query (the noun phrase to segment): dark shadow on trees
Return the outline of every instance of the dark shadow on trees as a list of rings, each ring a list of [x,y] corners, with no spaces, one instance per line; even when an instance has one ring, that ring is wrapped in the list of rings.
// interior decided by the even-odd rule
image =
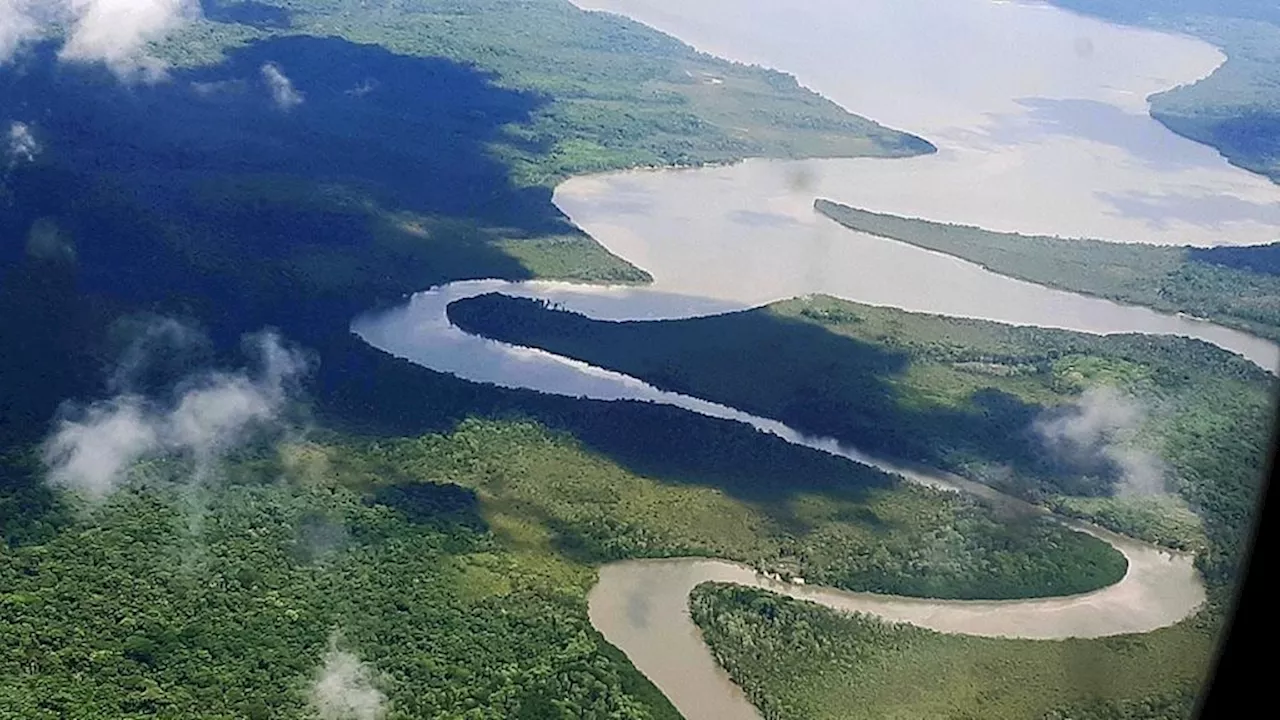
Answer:
[[[214,22],[243,24],[260,29],[286,29],[292,27],[292,12],[287,8],[250,0],[244,0],[240,2],[228,2],[224,0],[201,0],[201,10],[204,17]]]
[[[485,533],[489,528],[480,514],[479,501],[474,490],[451,484],[409,482],[380,486],[372,494],[371,501],[392,507],[398,511],[410,522],[443,530],[465,529],[475,533]]]
[[[1280,242],[1262,245],[1250,246],[1222,246],[1207,248],[1188,248],[1188,257],[1196,261],[1269,275],[1280,275]]]
[[[40,544],[49,540],[70,520],[70,512],[43,480],[36,457],[18,454],[8,455],[0,454],[0,541],[10,547],[29,544]]]
[[[643,402],[586,400],[474,383],[424,368],[374,349],[352,336],[342,367],[330,366],[320,380],[327,383],[319,409],[324,425],[346,434],[369,438],[416,436],[432,432],[449,432],[467,417],[532,420],[571,435],[588,451],[599,454],[631,472],[666,482],[716,487],[731,496],[753,504],[785,526],[799,532],[805,530],[784,502],[799,493],[822,493],[834,499],[861,502],[869,490],[891,487],[894,481],[886,475],[847,460],[795,445],[737,422],[706,417],[674,407]]]
[[[447,309],[451,320],[469,331],[521,345],[538,347],[637,377],[666,389],[721,403],[783,422],[806,434],[833,437],[878,457],[958,471],[969,461],[1007,466],[1019,477],[1043,479],[1062,491],[1085,494],[1105,494],[1120,475],[1118,466],[1102,455],[1050,454],[1033,426],[1044,410],[994,388],[977,391],[961,407],[921,406],[903,401],[896,380],[906,371],[909,355],[833,333],[816,324],[786,318],[761,309],[701,319],[655,322],[604,322],[549,308],[537,301],[493,294],[455,302]]]
[[[193,201],[191,187],[201,179],[253,173],[353,188],[390,208],[475,218],[516,227],[562,227],[563,217],[545,203],[550,191],[511,186],[505,165],[490,155],[489,144],[505,141],[505,126],[526,122],[547,99],[525,92],[496,86],[493,74],[446,59],[400,56],[378,46],[357,44],[336,38],[292,36],[266,40],[230,50],[221,65],[173,71],[168,81],[152,85],[121,86],[104,68],[57,63],[47,45],[0,78],[0,96],[23,117],[31,118],[49,154],[73,169],[128,178],[129,187],[150,190],[146,198]]]
[[[0,71],[0,118],[29,121],[43,148],[35,161],[0,168],[0,346],[6,347],[0,377],[7,378],[0,401],[0,441],[30,440],[42,435],[59,401],[102,392],[104,326],[129,312],[163,313],[200,326],[229,358],[235,356],[241,334],[269,326],[318,354],[324,364],[346,349],[347,325],[355,314],[441,282],[474,277],[528,278],[529,272],[474,226],[508,227],[527,235],[563,231],[568,222],[550,202],[550,190],[516,187],[489,148],[504,139],[505,126],[527,122],[545,99],[497,86],[492,75],[446,59],[409,57],[335,38],[284,37],[230,50],[226,61],[215,67],[175,70],[164,84],[124,86],[101,67],[59,63],[54,45],[44,44]],[[29,233],[40,218],[52,218],[68,256],[33,260]],[[463,228],[428,234],[386,219],[399,210],[458,222]],[[299,102],[292,105],[280,86],[273,92],[271,66],[288,78]]]

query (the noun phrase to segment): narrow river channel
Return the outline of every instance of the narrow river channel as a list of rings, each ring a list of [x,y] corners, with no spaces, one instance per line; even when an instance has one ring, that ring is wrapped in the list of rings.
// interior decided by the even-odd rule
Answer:
[[[755,160],[729,167],[624,172],[569,180],[556,191],[556,204],[609,250],[648,270],[656,280],[650,288],[602,288],[543,282],[466,281],[424,291],[401,307],[355,319],[351,329],[371,345],[435,370],[482,382],[578,397],[648,400],[747,423],[793,442],[902,474],[912,480],[1016,502],[953,477],[901,471],[828,439],[808,438],[780,423],[696,398],[661,391],[633,378],[547,353],[468,335],[449,323],[444,311],[453,300],[489,292],[548,299],[598,319],[659,319],[708,315],[816,292],[910,310],[1096,333],[1137,332],[1195,337],[1243,355],[1271,371],[1280,367],[1280,349],[1273,343],[1211,324],[1049,289],[999,276],[963,261],[840,228],[812,212],[817,195],[868,209],[1011,231],[1160,244],[1250,244],[1280,239],[1280,187],[1227,164],[1216,152],[1171,134],[1147,115],[1146,95],[1205,76],[1224,60],[1219,50],[1189,38],[1113,26],[1032,2],[900,0],[577,0],[580,6],[624,13],[716,55],[781,69],[853,111],[926,138],[939,147],[938,154],[905,160],[831,159],[794,162]],[[850,593],[779,583],[733,563],[701,559],[623,562],[605,566],[589,599],[591,622],[656,684],[689,720],[760,717],[715,662],[688,616],[687,593],[702,581],[734,582],[946,632],[1043,639],[1144,632],[1180,621],[1204,601],[1204,591],[1188,557],[1080,525],[1108,541],[1129,559],[1128,573],[1117,585],[1078,597],[999,602],[939,601]]]

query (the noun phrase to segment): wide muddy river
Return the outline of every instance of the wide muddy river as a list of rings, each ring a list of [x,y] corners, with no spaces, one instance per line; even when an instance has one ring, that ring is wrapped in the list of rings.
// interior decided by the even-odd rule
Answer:
[[[1039,4],[980,0],[807,0],[579,0],[582,7],[620,12],[725,58],[780,68],[852,111],[931,140],[940,152],[911,159],[754,160],[730,167],[616,173],[569,180],[555,194],[557,205],[608,249],[652,273],[656,282],[649,288],[598,288],[541,282],[467,281],[423,291],[401,308],[356,319],[352,331],[386,352],[471,380],[578,397],[649,400],[748,423],[797,443],[898,472],[910,479],[1018,503],[956,478],[897,469],[828,439],[808,438],[774,421],[696,398],[665,392],[623,375],[545,353],[467,335],[448,323],[444,310],[452,300],[491,291],[549,299],[598,319],[654,319],[706,315],[815,292],[912,310],[1098,333],[1132,332],[1189,335],[1237,352],[1270,370],[1280,367],[1280,350],[1273,343],[1207,323],[1049,289],[999,276],[957,259],[843,229],[812,211],[815,196],[869,209],[1011,231],[1160,244],[1252,244],[1280,239],[1280,187],[1228,164],[1213,150],[1175,136],[1146,115],[1148,94],[1203,77],[1224,61],[1220,51],[1195,39],[1107,25]],[[1117,585],[1079,597],[991,603],[925,600],[838,592],[773,582],[733,563],[699,559],[618,563],[604,567],[589,600],[592,623],[662,689],[689,720],[759,716],[714,661],[688,616],[687,593],[700,582],[718,580],[764,587],[841,609],[862,611],[947,632],[1042,639],[1141,632],[1178,622],[1202,603],[1205,594],[1188,557],[1080,526],[1114,544],[1129,560],[1128,574]]]

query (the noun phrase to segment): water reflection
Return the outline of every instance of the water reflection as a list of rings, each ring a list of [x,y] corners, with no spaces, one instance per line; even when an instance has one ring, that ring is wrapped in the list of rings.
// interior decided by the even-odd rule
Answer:
[[[1168,229],[1179,222],[1221,232],[1231,232],[1234,226],[1244,221],[1252,221],[1261,224],[1280,227],[1280,202],[1258,202],[1230,196],[1168,193],[1159,194],[1139,191],[1129,191],[1124,193],[1098,192],[1097,196],[1105,201],[1124,217],[1145,219],[1151,228],[1158,230]],[[1280,241],[1280,231],[1271,237],[1273,241]]]

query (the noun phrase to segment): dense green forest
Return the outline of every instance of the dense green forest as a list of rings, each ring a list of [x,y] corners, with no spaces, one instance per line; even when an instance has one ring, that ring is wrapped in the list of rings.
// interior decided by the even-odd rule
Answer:
[[[0,122],[29,129],[38,151],[0,167],[0,628],[0,718],[322,718],[336,691],[368,718],[676,718],[670,703],[589,626],[584,601],[598,562],[691,553],[792,569],[839,587],[942,597],[1016,597],[1079,592],[1116,581],[1125,561],[1101,542],[1037,518],[1009,518],[973,500],[932,492],[736,424],[650,404],[590,402],[468,383],[377,352],[349,334],[351,317],[441,282],[482,277],[646,283],[648,274],[603,250],[550,204],[553,184],[575,173],[639,166],[728,162],[749,156],[902,156],[932,151],[929,143],[850,114],[778,72],[719,61],[632,21],[578,10],[562,0],[204,0],[202,17],[151,49],[172,65],[164,82],[124,85],[105,67],[59,61],[54,40],[28,48],[0,69]],[[1265,416],[1264,382],[1248,367],[1195,344],[1130,339],[1094,344],[1076,337],[928,320],[892,336],[893,352],[849,355],[855,367],[798,365],[770,400],[790,391],[797,426],[857,436],[844,404],[892,386],[909,422],[876,438],[991,481],[1005,463],[1048,474],[1011,475],[1015,488],[1139,535],[1198,550],[1210,578],[1229,578],[1248,519]],[[96,504],[50,484],[46,438],[62,422],[94,415],[67,402],[166,403],[238,355],[245,335],[270,326],[314,360],[286,427],[194,454],[155,452],[127,468],[128,483]],[[1117,469],[1103,457],[1062,468],[995,439],[1039,408],[1067,401],[1104,376],[1167,408],[1153,432],[1190,507],[1111,497]],[[821,300],[774,307],[769,322],[808,329],[799,344],[844,353],[865,309]],[[132,355],[158,316],[177,319],[199,342]],[[951,433],[933,456],[915,432],[935,432],[971,422],[976,440]],[[888,385],[866,382],[866,362],[885,370]],[[1111,663],[1130,646],[1108,647]]]
[[[270,0],[254,5],[275,9],[276,21],[239,24],[233,20],[243,3],[210,3],[216,10],[161,45],[159,55],[180,66],[213,64],[242,46],[284,36],[340,37],[354,43],[373,43],[401,56],[449,59],[491,74],[499,86],[533,94],[544,103],[524,121],[503,126],[493,148],[521,182],[548,184],[575,174],[643,165],[701,164],[761,156],[787,157],[894,156],[933,151],[923,139],[887,129],[799,86],[792,76],[773,70],[733,63],[701,53],[675,39],[617,15],[583,12],[564,0],[413,0],[406,2],[335,0]],[[353,88],[366,78],[352,78]]]
[[[534,423],[466,421],[448,436],[435,435],[350,450],[339,458],[376,485],[385,477],[452,483],[475,490],[484,503],[503,510],[505,523],[526,524],[535,518],[552,530],[550,542],[559,550],[583,562],[598,563],[638,557],[705,556],[737,560],[770,570],[789,569],[817,582],[853,590],[943,598],[1010,598],[1070,594],[1118,582],[1127,568],[1123,557],[1100,541],[1040,517],[1011,518],[1000,515],[970,499],[901,482],[879,471],[801,448],[734,423],[711,421],[701,433],[697,423],[683,422],[678,431],[696,436],[680,444],[691,447],[705,436],[711,440],[698,464],[709,469],[697,475],[679,473],[690,461],[668,460],[663,472],[653,475],[627,471],[613,462],[590,454],[571,434],[551,433]],[[644,441],[673,453],[675,447],[648,427]]]
[[[891,624],[869,616],[836,612],[818,605],[732,585],[704,584],[695,589],[690,600],[692,615],[715,656],[758,707],[766,720],[853,720],[863,718],[913,718],[1077,720],[1180,720],[1190,717],[1210,659],[1212,635],[1196,617],[1148,634],[1052,641],[986,638],[943,634],[904,624]]]
[[[147,461],[132,468],[127,485],[100,505],[85,505],[69,495],[50,494],[29,459],[10,456],[1,467],[8,499],[25,488],[23,516],[3,518],[9,541],[0,553],[3,604],[0,705],[2,717],[308,717],[307,690],[332,632],[340,631],[348,649],[373,668],[391,718],[454,716],[485,718],[673,717],[669,706],[586,622],[584,599],[598,561],[631,557],[701,553],[788,566],[849,587],[965,597],[1071,592],[1112,582],[1125,571],[1123,561],[1106,545],[1041,520],[1001,518],[969,499],[897,483],[887,475],[760,434],[742,425],[639,404],[587,403],[581,426],[605,427],[580,439],[529,421],[464,421],[454,432],[414,438],[354,440],[325,431],[251,444],[233,453],[200,488],[191,484],[192,467],[180,458]],[[663,441],[661,427],[674,438],[671,455],[656,457],[648,440]]]
[[[1202,520],[1207,543],[1201,550],[1201,567],[1214,584],[1229,585],[1250,530],[1270,437],[1273,378],[1246,360],[1202,342],[1167,336],[1103,336],[910,313],[817,296],[719,316],[676,321],[600,322],[531,300],[488,295],[453,303],[449,317],[464,329],[508,342],[541,348],[637,377],[663,388],[718,402],[785,422],[802,432],[833,437],[883,458],[945,469],[1098,521],[1123,532],[1184,547],[1200,547],[1199,530],[1173,502],[1151,503],[1145,498],[1164,490],[1182,498]],[[1090,442],[1064,448],[1036,428],[1116,413],[1116,433],[1091,435]]]
[[[510,549],[487,527],[473,495],[449,486],[419,485],[365,497],[346,488],[340,472],[312,462],[288,464],[268,454],[233,461],[208,495],[194,530],[186,467],[165,461],[134,468],[135,484],[97,508],[69,508],[48,541],[0,550],[0,643],[0,717],[9,718],[388,718],[620,718],[676,720],[679,716],[662,695],[592,629],[586,617],[585,594],[594,581],[593,570],[540,549]],[[327,642],[337,633],[340,648],[362,662],[374,690],[361,713],[335,713],[362,688],[338,667],[328,679],[342,693],[328,709],[307,700],[321,682]]]
[[[1229,60],[1207,78],[1151,96],[1151,115],[1177,133],[1216,148],[1232,163],[1280,182],[1280,5],[1270,0],[1165,0],[1157,3],[1146,0],[1050,0],[1057,6],[1109,20],[1197,36],[1223,49]]]
[[[1182,312],[1274,340],[1280,340],[1280,277],[1277,261],[1280,243],[1260,246],[1201,248],[1120,243],[1091,239],[1064,238],[997,232],[975,227],[876,213],[820,199],[814,202],[818,212],[848,228],[959,257],[997,273],[1051,287],[1170,312]]]

